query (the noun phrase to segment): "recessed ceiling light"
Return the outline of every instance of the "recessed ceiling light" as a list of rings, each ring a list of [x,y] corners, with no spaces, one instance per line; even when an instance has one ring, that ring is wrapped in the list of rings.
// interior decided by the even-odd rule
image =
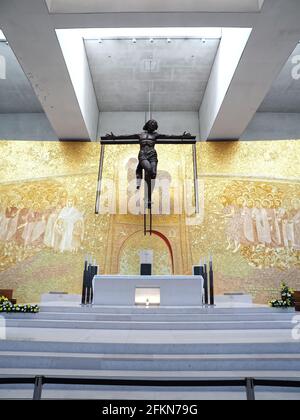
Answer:
[[[154,39],[152,38],[151,37],[149,41],[152,45],[154,43]]]
[[[133,38],[132,41],[133,44],[136,44],[137,42],[136,38]]]
[[[169,38],[167,40],[168,45],[169,44],[173,41]]]
[[[102,44],[103,42],[102,38],[101,40],[100,38],[98,41],[99,44]]]

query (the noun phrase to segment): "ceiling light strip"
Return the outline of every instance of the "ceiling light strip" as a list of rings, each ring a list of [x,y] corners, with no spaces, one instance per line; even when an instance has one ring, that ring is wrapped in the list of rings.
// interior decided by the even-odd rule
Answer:
[[[183,27],[169,28],[166,27],[162,28],[155,28],[105,28],[83,29],[72,29],[78,33],[85,39],[115,39],[126,38],[130,39],[147,38],[190,38],[221,39],[222,35],[222,29],[220,28]]]

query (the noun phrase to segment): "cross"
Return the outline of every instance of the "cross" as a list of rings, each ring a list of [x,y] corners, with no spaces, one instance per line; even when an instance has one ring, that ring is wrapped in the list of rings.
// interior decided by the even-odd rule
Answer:
[[[101,188],[104,161],[105,147],[110,146],[133,144],[140,145],[139,162],[136,173],[137,177],[137,188],[139,189],[141,185],[141,181],[144,173],[145,182],[147,185],[148,197],[145,201],[144,222],[144,235],[148,233],[152,234],[152,194],[154,186],[154,181],[156,177],[158,160],[155,148],[155,144],[178,144],[193,145],[193,164],[195,196],[195,203],[196,213],[199,213],[199,196],[197,179],[198,177],[197,160],[196,137],[186,132],[180,135],[168,135],[157,133],[158,123],[154,120],[149,120],[144,127],[144,131],[140,134],[126,135],[120,135],[116,136],[112,133],[101,138],[101,146],[99,168],[96,207],[95,212],[99,215]],[[147,227],[147,210],[149,211],[150,219],[150,226],[148,231]]]

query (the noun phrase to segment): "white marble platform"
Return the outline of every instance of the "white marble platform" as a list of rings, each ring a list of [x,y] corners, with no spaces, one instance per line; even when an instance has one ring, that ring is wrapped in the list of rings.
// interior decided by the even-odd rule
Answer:
[[[221,307],[221,306],[226,307],[251,307],[253,304],[253,299],[252,295],[250,295],[239,293],[227,293],[227,294],[215,296],[215,302],[216,306]]]
[[[136,288],[160,289],[160,306],[201,306],[203,294],[203,278],[199,276],[122,276],[102,275],[94,277],[93,285],[94,291],[94,305],[117,306],[134,306],[135,302]]]
[[[81,302],[81,296],[79,295],[64,293],[46,293],[41,296],[41,305],[45,304],[58,305],[66,305],[64,304],[73,305],[80,304]]]

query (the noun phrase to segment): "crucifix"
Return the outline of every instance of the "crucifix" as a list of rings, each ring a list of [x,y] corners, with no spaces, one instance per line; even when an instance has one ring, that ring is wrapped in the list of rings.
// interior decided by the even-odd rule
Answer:
[[[99,172],[98,187],[96,205],[96,214],[99,214],[101,186],[104,158],[104,149],[106,145],[138,144],[140,148],[138,159],[139,162],[136,171],[137,190],[141,188],[143,176],[145,181],[147,193],[145,197],[144,226],[144,235],[148,233],[152,234],[152,195],[155,185],[155,180],[157,176],[158,158],[157,152],[155,148],[155,144],[193,144],[193,150],[194,180],[195,190],[196,212],[199,212],[197,175],[196,137],[186,132],[180,135],[166,135],[158,133],[158,123],[151,118],[145,125],[142,133],[130,135],[115,135],[111,133],[101,138],[101,150]],[[148,230],[147,226],[147,211],[149,212],[150,220],[150,226]]]

